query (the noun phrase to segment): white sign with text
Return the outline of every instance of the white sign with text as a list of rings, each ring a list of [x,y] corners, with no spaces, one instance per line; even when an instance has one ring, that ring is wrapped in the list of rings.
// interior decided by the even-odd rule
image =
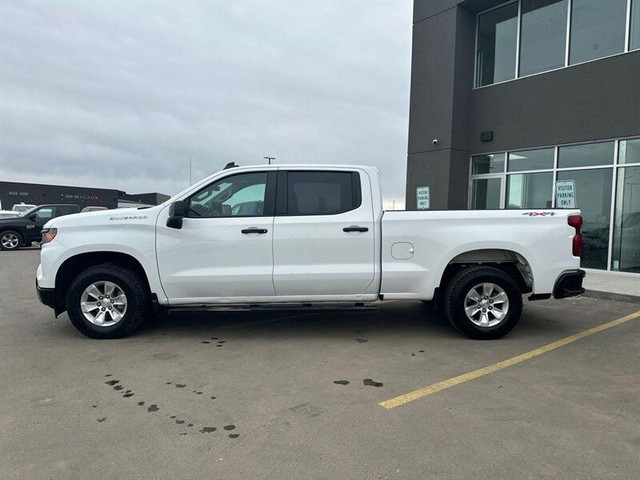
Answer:
[[[430,186],[425,186],[416,188],[417,204],[417,210],[426,210],[430,208]]]
[[[567,180],[563,181],[556,181],[556,208],[565,209],[571,209],[576,208],[575,196],[576,198],[575,184],[574,180]]]

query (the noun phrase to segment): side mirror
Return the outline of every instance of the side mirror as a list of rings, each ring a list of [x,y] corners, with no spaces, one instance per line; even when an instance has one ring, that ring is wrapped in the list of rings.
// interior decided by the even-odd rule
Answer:
[[[28,217],[30,220],[35,221],[37,217],[37,214],[35,213],[32,214],[28,216],[30,217]]]
[[[186,205],[184,201],[177,201],[170,205],[169,216],[166,223],[167,227],[177,229],[181,229],[183,224],[183,219],[186,214]]]

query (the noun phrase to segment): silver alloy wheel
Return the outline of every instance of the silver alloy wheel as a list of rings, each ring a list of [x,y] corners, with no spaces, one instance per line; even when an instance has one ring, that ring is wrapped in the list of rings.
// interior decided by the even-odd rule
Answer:
[[[17,235],[13,233],[10,232],[3,235],[0,241],[3,247],[7,249],[14,249],[18,247],[19,243],[19,239]]]
[[[127,311],[127,299],[125,294],[121,287],[114,283],[109,281],[98,281],[89,285],[83,292],[81,296],[81,310],[85,318],[94,325],[102,327],[110,327],[121,321]]]
[[[465,298],[464,305],[466,315],[469,320],[479,327],[487,328],[496,326],[504,320],[508,312],[509,306],[509,300],[505,291],[499,286],[493,283],[481,283],[470,289]]]

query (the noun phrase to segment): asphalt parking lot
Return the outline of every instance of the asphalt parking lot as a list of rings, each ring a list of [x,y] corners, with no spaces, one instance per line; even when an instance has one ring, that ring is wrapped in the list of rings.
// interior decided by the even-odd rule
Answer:
[[[148,326],[128,339],[102,341],[85,338],[72,327],[65,313],[55,320],[52,311],[38,303],[33,286],[38,249],[0,253],[0,387],[1,477],[5,479],[217,478],[228,479],[419,479],[431,478],[480,479],[575,479],[636,478],[640,467],[640,435],[639,318],[632,319],[535,357],[389,409],[379,403],[522,354],[558,340],[636,312],[638,305],[587,298],[526,303],[521,323],[508,337],[497,341],[472,341],[459,336],[440,315],[418,302],[389,302],[376,311],[223,312],[176,315]]]

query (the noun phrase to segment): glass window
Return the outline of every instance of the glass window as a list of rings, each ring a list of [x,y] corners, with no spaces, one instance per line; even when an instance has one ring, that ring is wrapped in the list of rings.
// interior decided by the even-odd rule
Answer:
[[[484,179],[474,179],[472,186],[472,209],[500,209],[501,182],[501,178],[486,178]]]
[[[627,0],[609,0],[605,1],[583,0],[572,0],[570,47],[570,65],[619,53],[624,51]]]
[[[552,169],[554,164],[554,148],[549,148],[545,149],[511,152],[508,155],[508,171],[512,172],[532,170]]]
[[[619,169],[617,174],[616,207],[614,221],[612,260],[612,270],[640,273],[640,167],[627,167]]]
[[[480,155],[476,155],[472,157],[472,174],[477,174],[500,173],[504,172],[504,160],[505,154],[501,152],[500,154]]]
[[[44,219],[49,219],[53,217],[53,208],[51,207],[45,207],[38,210],[37,210],[36,214],[37,218]]]
[[[478,32],[476,58],[477,69],[476,74],[476,86],[488,85],[515,78],[516,47],[518,4],[515,2],[478,16]]]
[[[619,142],[619,156],[618,163],[623,164],[640,163],[640,139],[634,139],[630,140],[623,140]]]
[[[580,209],[583,220],[583,254],[581,258],[581,266],[587,268],[606,269],[607,265],[611,199],[612,168],[565,171],[558,172],[558,180],[574,180],[576,192],[576,206]]]
[[[288,175],[288,215],[326,215],[342,213],[356,208],[360,205],[359,182],[354,182],[352,172],[300,172],[290,171]]]
[[[567,0],[522,0],[521,9],[522,14],[521,23],[520,50],[520,57],[519,75],[524,76],[557,68],[564,67],[565,62],[567,16]]]
[[[515,209],[542,208],[551,208],[552,204],[552,195],[553,175],[552,171],[547,173],[523,174],[512,174],[507,176],[507,189],[506,208]]]
[[[267,173],[245,173],[223,178],[204,188],[190,198],[187,217],[196,218],[203,218],[238,216],[262,216],[264,212],[264,206],[267,177]]]
[[[631,0],[631,8],[630,31],[630,37],[629,50],[631,50],[640,48],[640,0]]]
[[[563,168],[587,166],[606,165],[613,163],[614,153],[614,142],[607,142],[605,143],[600,143],[560,147],[558,154],[558,167]]]

